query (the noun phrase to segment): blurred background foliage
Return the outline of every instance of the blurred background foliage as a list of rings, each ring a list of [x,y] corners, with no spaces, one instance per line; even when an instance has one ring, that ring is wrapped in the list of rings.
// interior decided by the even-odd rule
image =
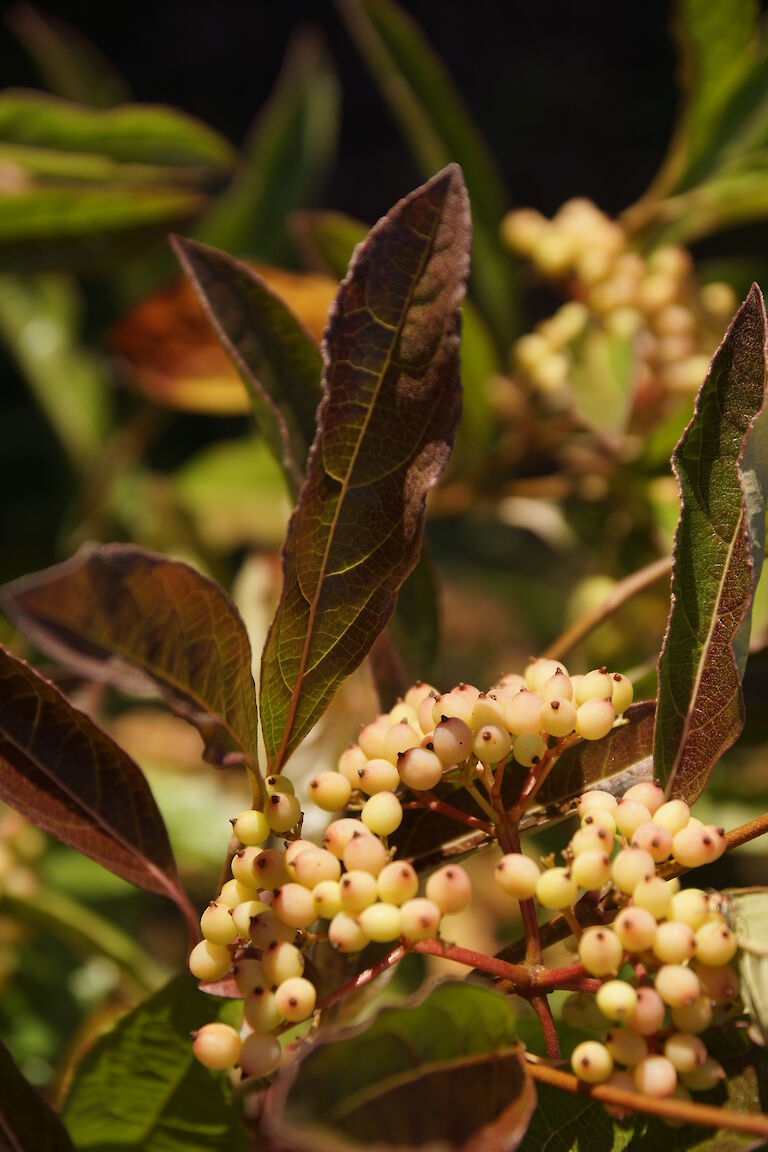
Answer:
[[[279,549],[290,508],[281,473],[250,417],[248,397],[172,258],[167,233],[190,235],[249,261],[319,342],[327,309],[356,242],[395,200],[451,159],[462,163],[472,199],[475,235],[471,292],[464,309],[464,423],[448,475],[430,505],[427,563],[402,598],[414,669],[445,689],[461,678],[485,685],[549,644],[565,626],[600,604],[622,578],[669,552],[679,501],[668,458],[692,411],[693,397],[738,300],[768,266],[768,71],[757,3],[648,3],[628,33],[624,10],[616,5],[412,3],[406,10],[387,0],[339,0],[338,4],[197,3],[108,6],[75,3],[5,7],[0,44],[0,360],[1,580],[64,559],[85,539],[128,540],[190,560],[232,590],[258,653],[279,591]],[[31,1081],[61,1089],[68,1064],[91,1034],[180,964],[184,940],[164,908],[6,813],[0,823],[0,1030]],[[243,780],[205,769],[195,733],[158,711],[68,684],[78,703],[99,715],[148,772],[190,891],[202,903],[213,885],[226,845],[215,831],[245,798]],[[764,721],[768,598],[763,587],[756,605],[746,733],[700,803],[708,818],[735,825],[766,805]],[[591,634],[568,661],[574,669],[605,662],[634,676],[641,696],[655,693],[655,665],[668,611],[668,583],[662,578]],[[295,772],[333,758],[375,706],[370,679],[360,673],[296,757]],[[722,883],[755,883],[765,862],[758,843],[725,861]],[[465,929],[475,945],[489,928],[476,922]],[[0,637],[27,652],[3,621]]]

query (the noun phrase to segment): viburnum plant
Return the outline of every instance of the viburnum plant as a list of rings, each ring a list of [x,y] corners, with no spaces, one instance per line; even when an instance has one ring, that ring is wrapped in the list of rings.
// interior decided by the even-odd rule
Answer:
[[[199,729],[212,767],[243,767],[251,782],[251,807],[232,814],[232,839],[221,882],[201,916],[180,885],[165,826],[140,768],[95,722],[24,661],[0,649],[0,798],[46,830],[139,887],[174,900],[190,928],[189,971],[127,1016],[81,1060],[59,1118],[41,1107],[7,1054],[2,1055],[0,1118],[16,1147],[180,1149],[422,1147],[505,1149],[578,1146],[584,1127],[609,1148],[671,1136],[658,1122],[679,1126],[674,1148],[753,1147],[768,1135],[764,1112],[765,956],[761,890],[711,892],[708,877],[687,874],[768,830],[768,814],[731,831],[702,823],[689,809],[741,729],[750,612],[765,549],[767,317],[756,285],[739,309],[701,387],[695,415],[672,459],[682,492],[668,629],[659,663],[658,700],[633,703],[633,684],[620,670],[565,668],[566,640],[519,671],[506,671],[485,691],[464,682],[445,691],[405,676],[407,627],[395,628],[399,591],[420,558],[426,496],[445,468],[460,416],[460,307],[469,270],[469,206],[460,168],[452,164],[395,206],[357,249],[328,317],[321,361],[306,331],[256,274],[223,253],[177,237],[175,250],[251,394],[256,418],[296,500],[283,551],[283,589],[262,657],[258,713],[247,631],[221,588],[186,564],[127,545],[87,546],[68,562],[5,587],[1,598],[8,615],[43,653],[73,674],[135,694],[155,694]],[[369,657],[383,709],[356,733],[336,768],[311,779],[308,803],[325,815],[325,830],[310,840],[291,778],[291,759],[344,680]],[[523,937],[492,955],[451,942],[451,916],[466,909],[485,867]],[[376,1004],[396,966],[412,953],[456,961],[471,978],[427,982],[411,1000]],[[579,819],[547,859],[522,850],[521,833],[570,817]],[[629,598],[638,585],[630,579],[611,605]]]

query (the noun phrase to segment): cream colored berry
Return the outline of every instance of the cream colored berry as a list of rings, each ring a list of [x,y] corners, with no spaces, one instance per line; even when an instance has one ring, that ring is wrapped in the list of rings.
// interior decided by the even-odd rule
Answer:
[[[516,761],[526,767],[532,767],[540,762],[547,749],[547,743],[536,733],[523,733],[515,738],[513,745],[513,754]]]
[[[664,1098],[670,1096],[674,1091],[677,1085],[677,1073],[675,1067],[667,1057],[656,1055],[649,1055],[641,1061],[634,1067],[633,1076],[636,1090],[646,1095]]]
[[[238,1063],[243,1074],[248,1077],[259,1078],[269,1075],[275,1071],[280,1062],[282,1051],[280,1044],[275,1036],[262,1034],[254,1032],[243,1042]]]
[[[624,794],[624,799],[633,801],[642,804],[652,816],[658,808],[664,803],[665,799],[664,791],[657,785],[649,781],[644,781],[629,788]]]
[[[316,991],[314,985],[304,977],[292,977],[282,982],[275,991],[275,1005],[277,1009],[286,1020],[293,1023],[301,1022],[311,1016],[314,1010],[316,1001]]]
[[[305,850],[297,856],[293,865],[293,873],[297,882],[307,888],[314,889],[316,885],[323,881],[336,881],[340,878],[341,870],[340,862],[335,855],[326,849],[314,847]]]
[[[543,703],[540,715],[540,728],[551,736],[558,738],[564,737],[573,732],[576,725],[577,710],[572,701],[562,698],[553,698]]]
[[[609,699],[595,698],[589,699],[578,707],[576,716],[575,729],[578,735],[587,740],[598,740],[604,737],[612,728],[616,718],[612,703]]]
[[[619,673],[614,673],[610,676],[612,684],[612,692],[611,701],[617,716],[623,714],[626,709],[630,706],[633,700],[634,690],[632,685],[628,678]]]
[[[713,1013],[711,1003],[707,995],[702,995],[693,1003],[672,1008],[671,1013],[673,1023],[677,1029],[683,1032],[698,1034],[708,1029],[712,1023]]]
[[[673,1007],[694,1003],[699,997],[701,993],[701,988],[697,974],[690,968],[680,965],[667,964],[662,966],[655,974],[654,987],[666,1004]]]
[[[449,766],[463,762],[472,751],[473,739],[473,734],[471,729],[463,719],[454,716],[443,719],[437,724],[431,737],[432,749],[444,766]]]
[[[364,833],[355,833],[344,848],[342,859],[347,870],[360,870],[369,872],[376,877],[388,861],[387,851],[381,841],[366,828]]]
[[[632,906],[623,909],[618,915],[614,923],[613,928],[620,940],[624,949],[632,954],[642,952],[652,947],[657,931],[657,923],[655,917],[646,909]]]
[[[314,803],[324,811],[333,812],[343,809],[348,803],[351,796],[352,786],[350,781],[340,773],[327,771],[319,774],[310,781],[309,788],[309,794]]]
[[[605,1082],[613,1071],[613,1057],[605,1045],[596,1041],[585,1041],[576,1046],[571,1057],[571,1066],[575,1075],[585,1083],[595,1084]]]
[[[448,864],[434,872],[429,878],[426,885],[426,897],[434,902],[444,915],[461,912],[470,904],[472,896],[472,885],[468,874],[459,864]]]
[[[615,815],[618,806],[618,802],[615,796],[611,793],[607,791],[599,789],[592,789],[582,794],[578,802],[578,810],[579,814],[582,818],[587,815],[590,810],[598,808],[603,808]]]
[[[494,869],[494,879],[503,892],[519,900],[529,899],[535,895],[537,882],[541,872],[535,861],[521,853],[508,853],[499,860]]]
[[[670,907],[670,918],[686,924],[695,931],[706,921],[710,913],[708,897],[701,889],[684,889],[672,895]]]
[[[605,1043],[615,1062],[627,1066],[634,1066],[648,1055],[648,1045],[644,1037],[634,1032],[623,1029],[613,1029],[606,1035]]]
[[[683,800],[675,799],[662,804],[655,813],[653,818],[654,822],[666,828],[673,836],[687,826],[690,819],[690,808]]]
[[[385,866],[376,879],[379,898],[384,902],[399,905],[416,896],[419,884],[418,877],[412,865],[405,861],[394,861]]]
[[[240,813],[232,821],[234,835],[246,846],[260,846],[269,838],[271,831],[269,823],[263,812],[256,810],[247,810]]]
[[[477,759],[486,764],[496,764],[506,759],[511,749],[512,741],[510,736],[505,727],[499,724],[492,723],[483,725],[476,733],[472,746],[472,750]]]
[[[632,837],[631,842],[633,846],[642,848],[649,852],[655,863],[661,863],[667,860],[671,854],[673,841],[672,833],[666,828],[654,822],[653,820],[637,828]]]
[[[637,1005],[637,993],[634,987],[625,980],[615,979],[605,981],[595,994],[598,1007],[605,1016],[614,1021],[623,1021],[631,1015]]]
[[[358,744],[351,744],[341,755],[338,762],[338,773],[347,780],[353,790],[358,787],[358,771],[365,766],[367,759],[366,754]]]
[[[668,1037],[664,1045],[664,1054],[670,1061],[678,1073],[686,1073],[692,1071],[706,1061],[708,1053],[705,1045],[698,1035],[682,1032],[676,1032]]]
[[[660,876],[649,876],[638,883],[632,891],[632,904],[638,908],[644,908],[648,911],[658,920],[668,915],[671,906],[672,894],[666,882]]]
[[[623,798],[619,804],[614,814],[617,830],[622,835],[630,840],[637,829],[651,821],[651,815],[647,808],[637,802]]]
[[[611,859],[600,849],[591,849],[576,855],[571,865],[571,871],[573,878],[579,886],[591,890],[597,890],[611,881]]]
[[[513,695],[509,696],[505,694],[503,700],[504,718],[507,729],[515,736],[519,736],[523,734],[539,734],[541,726],[540,721],[543,702],[540,694],[524,689]]]
[[[318,916],[329,921],[342,909],[340,882],[327,880],[319,882],[312,890],[312,894]]]
[[[704,923],[696,930],[695,937],[697,958],[701,963],[714,967],[725,965],[733,958],[737,950],[737,939],[722,919]]]
[[[277,985],[290,978],[303,975],[304,969],[304,959],[298,948],[291,944],[280,941],[274,941],[263,950],[261,962],[265,983],[269,986]]]
[[[233,1067],[238,1063],[242,1045],[238,1032],[230,1026],[219,1022],[212,1022],[199,1029],[195,1035],[193,1045],[193,1052],[198,1061],[210,1070],[225,1070]]]
[[[401,917],[400,908],[396,905],[383,902],[377,902],[369,905],[359,913],[358,920],[360,927],[369,940],[379,943],[386,943],[397,939],[401,932]]]
[[[329,942],[333,948],[342,953],[354,953],[362,951],[368,944],[369,940],[354,917],[342,911],[335,915],[329,926],[328,933]]]
[[[441,780],[444,769],[442,762],[431,748],[418,747],[407,751],[398,759],[397,768],[400,778],[405,785],[415,791],[424,791],[433,789]]]
[[[654,1035],[662,1026],[665,1014],[665,1004],[658,992],[654,988],[642,987],[637,990],[638,1000],[634,1010],[626,1021],[626,1027],[635,1033],[645,1037]]]
[[[612,929],[600,926],[593,926],[584,930],[578,942],[578,955],[583,965],[591,975],[600,977],[617,974],[622,963],[623,949],[620,939]]]
[[[280,834],[288,832],[298,824],[301,818],[301,809],[297,796],[282,792],[276,792],[269,796],[265,808],[265,815],[273,832]]]
[[[317,917],[313,897],[311,891],[298,883],[287,883],[275,895],[271,906],[280,922],[290,927],[297,929],[303,929],[309,927]]]
[[[283,1018],[277,1006],[274,990],[258,985],[247,996],[244,1002],[243,1012],[244,1020],[253,1031],[260,1034],[272,1033],[283,1022]]]
[[[398,828],[403,818],[403,811],[401,803],[394,792],[379,792],[368,799],[361,812],[361,820],[371,832],[378,836],[388,836]]]
[[[554,867],[542,872],[537,879],[535,892],[536,898],[543,907],[556,910],[570,907],[574,905],[578,896],[578,886],[569,869],[561,867]]]
[[[341,879],[339,888],[341,904],[344,911],[351,915],[357,915],[366,907],[374,902],[378,896],[377,880],[370,872],[353,869],[345,873]]]
[[[627,895],[631,895],[642,880],[654,876],[655,872],[655,864],[650,854],[645,849],[630,847],[620,851],[612,862],[612,880],[616,887]]]
[[[215,945],[226,945],[234,941],[238,934],[238,929],[233,919],[231,910],[225,905],[211,902],[203,913],[200,923],[203,936],[206,940]]]
[[[667,920],[658,925],[655,938],[652,946],[654,954],[661,962],[668,964],[681,964],[691,959],[696,953],[696,939],[692,930],[685,924],[671,920]]]
[[[227,947],[209,943],[206,939],[194,946],[190,954],[188,963],[191,974],[199,980],[206,981],[214,981],[220,979],[228,973],[232,965],[232,957]]]
[[[436,937],[440,925],[441,913],[437,905],[432,901],[426,898],[417,897],[403,903],[400,908],[401,916],[401,931],[404,938],[409,941],[417,941]]]
[[[386,791],[393,792],[400,783],[400,775],[396,766],[389,760],[382,758],[375,758],[367,761],[363,768],[358,770],[358,787],[369,796]]]

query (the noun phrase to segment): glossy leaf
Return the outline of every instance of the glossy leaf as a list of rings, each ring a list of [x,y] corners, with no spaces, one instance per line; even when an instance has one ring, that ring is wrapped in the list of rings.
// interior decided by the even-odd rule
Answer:
[[[462,165],[472,205],[474,228],[473,285],[480,305],[496,335],[506,345],[513,332],[516,293],[512,261],[497,241],[499,224],[508,204],[507,194],[492,155],[443,65],[408,12],[391,0],[338,0],[338,5],[351,34],[390,107],[424,177],[452,161]]]
[[[33,1089],[23,1076],[5,1046],[0,1041],[0,1148],[13,1152],[74,1152],[74,1146],[62,1122],[40,1095]]]
[[[172,237],[173,249],[194,288],[218,339],[232,361],[248,390],[258,428],[283,470],[290,488],[296,494],[303,480],[309,447],[315,435],[315,415],[321,396],[322,357],[312,338],[286,305],[255,273],[223,252],[180,237]]]
[[[218,197],[196,230],[196,238],[216,247],[269,262],[283,262],[291,252],[285,224],[291,211],[312,206],[334,163],[339,124],[340,96],[336,77],[322,42],[314,32],[302,29],[291,41],[278,81],[266,105],[261,110],[244,145],[244,156],[229,187]]]
[[[43,14],[30,4],[21,2],[10,9],[5,21],[32,59],[46,88],[55,95],[72,101],[97,107],[112,107],[129,99],[130,95],[126,81],[96,47],[71,25],[47,13]]]
[[[445,1148],[474,1152],[509,1152],[518,1147],[536,1103],[536,1091],[522,1061],[520,1047],[516,1042],[515,1015],[508,999],[491,990],[460,982],[448,982],[434,987],[402,1007],[384,1008],[372,1022],[325,1036],[280,1075],[267,1096],[263,1125],[274,1140],[299,1152],[340,1152],[374,1145],[379,1149]]]
[[[241,618],[220,587],[186,564],[126,544],[100,545],[86,544],[69,561],[6,585],[0,593],[3,608],[43,653],[79,674],[138,695],[161,695],[171,708],[199,728],[206,744],[206,758],[215,765],[243,760],[253,763],[257,745],[257,717],[249,641]]]
[[[289,222],[291,234],[295,245],[306,266],[316,272],[328,274],[340,281],[345,275],[355,247],[364,240],[369,227],[360,221],[340,212],[330,211],[305,211],[294,213]]]
[[[94,109],[55,98],[42,93],[17,89],[8,89],[0,95],[0,142],[10,145],[58,151],[76,158],[77,154],[95,155],[130,165],[158,165],[172,169],[175,179],[210,177],[230,171],[235,158],[234,150],[227,141],[203,123],[180,111],[159,105],[128,104],[112,109]]]
[[[163,821],[142,771],[110,737],[29,666],[0,647],[0,799],[51,834],[138,887],[174,899],[186,912],[186,901],[178,881],[175,864]]]
[[[655,750],[655,772],[669,794],[693,802],[701,792],[721,754],[738,738],[744,720],[741,684],[748,650],[751,604],[762,561],[765,537],[765,497],[768,486],[768,418],[763,414],[766,400],[766,315],[760,290],[754,286],[725,336],[697,399],[695,414],[672,458],[681,493],[681,511],[675,541],[671,612],[658,670],[659,687]]]
[[[306,480],[285,541],[283,594],[264,649],[261,689],[262,725],[271,771],[278,771],[320,716],[340,684],[357,667],[393,612],[399,587],[419,559],[426,496],[445,468],[459,418],[459,308],[468,268],[469,224],[466,194],[459,169],[453,165],[401,201],[380,221],[360,248],[333,307],[324,342],[324,394]]]
[[[738,952],[738,963],[740,979],[740,994],[750,1018],[750,1034],[756,1042],[764,1046],[768,1045],[768,887],[754,887],[750,888],[725,890],[723,894],[727,901],[726,912],[734,930],[748,944]]]
[[[81,1061],[64,1106],[63,1118],[79,1152],[236,1152],[244,1152],[248,1147],[236,1109],[232,1107],[226,1079],[208,1071],[194,1059],[190,1034],[212,1019],[216,1001],[198,990],[192,978],[185,973],[123,1018],[112,1031],[100,1038]]]
[[[149,297],[129,312],[110,333],[109,346],[118,358],[120,374],[124,382],[138,389],[155,402],[169,407],[218,415],[250,412],[251,404],[248,393],[229,357],[215,337],[197,296],[188,280],[181,279]],[[319,346],[329,307],[337,289],[336,281],[324,276],[292,273],[263,265],[249,264],[270,291],[280,298]]]

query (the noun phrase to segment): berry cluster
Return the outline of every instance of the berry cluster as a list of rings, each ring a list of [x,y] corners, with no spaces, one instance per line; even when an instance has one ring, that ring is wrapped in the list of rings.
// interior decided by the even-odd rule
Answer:
[[[460,912],[471,902],[471,884],[465,869],[454,863],[433,872],[419,896],[419,879],[411,863],[394,859],[386,840],[403,821],[403,796],[432,790],[448,773],[480,778],[486,768],[512,759],[531,769],[571,739],[601,739],[632,701],[632,685],[623,675],[600,669],[573,678],[556,660],[533,660],[523,675],[507,675],[487,694],[465,683],[442,695],[426,683],[415,684],[397,706],[360,730],[358,740],[341,755],[336,772],[322,772],[310,782],[310,795],[319,808],[329,812],[357,811],[329,823],[321,846],[300,838],[301,810],[289,781],[281,775],[267,778],[265,808],[241,813],[231,823],[240,846],[231,860],[232,877],[201,916],[202,939],[189,956],[190,971],[201,981],[218,981],[231,973],[244,1000],[245,1036],[223,1024],[205,1026],[195,1038],[195,1053],[203,1063],[216,1068],[238,1066],[246,1076],[263,1076],[274,1070],[281,1056],[275,1029],[309,1019],[315,1008],[315,988],[305,975],[304,947],[318,938],[319,922],[327,922],[327,939],[340,953],[358,953],[370,943],[413,942],[437,937],[443,915]],[[288,834],[283,847],[264,847],[271,836]]]
[[[549,397],[562,397],[571,375],[579,341],[590,325],[634,342],[636,353],[634,389],[639,401],[656,402],[661,394],[694,393],[701,384],[725,323],[736,308],[735,294],[727,284],[718,282],[699,287],[694,278],[690,254],[684,248],[669,246],[657,248],[646,257],[631,248],[629,237],[621,224],[605,215],[588,199],[574,199],[564,204],[550,221],[530,208],[510,212],[503,223],[503,238],[513,250],[530,259],[543,276],[564,286],[571,300],[516,344],[516,357],[521,371],[535,388]]]

